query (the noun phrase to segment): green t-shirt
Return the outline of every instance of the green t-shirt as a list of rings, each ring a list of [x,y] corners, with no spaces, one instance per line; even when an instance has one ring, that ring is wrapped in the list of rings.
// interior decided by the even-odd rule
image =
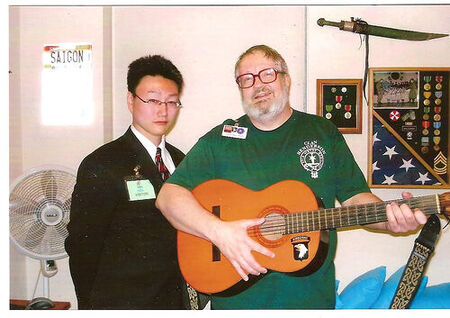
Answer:
[[[279,181],[290,179],[298,180],[309,186],[326,208],[334,207],[336,198],[342,202],[361,192],[371,192],[343,137],[334,125],[322,117],[311,115],[294,110],[290,118],[280,127],[271,131],[261,131],[254,126],[246,115],[236,120],[227,120],[204,135],[190,151],[167,182],[176,184],[191,190],[204,181],[219,178],[231,180],[253,190],[261,190]],[[335,274],[333,260],[336,248],[336,233],[333,229],[330,233],[329,249],[327,257],[321,268],[309,276],[297,277],[277,272],[271,272],[243,292],[230,297],[211,295],[212,309],[314,308],[334,308],[335,294]],[[248,128],[246,139],[234,138],[222,135],[223,125],[233,125],[237,122],[239,126]]]

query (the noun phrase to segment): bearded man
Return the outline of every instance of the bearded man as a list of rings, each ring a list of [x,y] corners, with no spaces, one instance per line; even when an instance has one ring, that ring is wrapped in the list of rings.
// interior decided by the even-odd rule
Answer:
[[[228,179],[256,192],[283,180],[297,180],[307,185],[322,202],[325,208],[334,207],[336,199],[344,206],[381,201],[370,190],[343,137],[332,123],[322,117],[301,112],[291,108],[289,101],[289,91],[291,80],[285,60],[276,50],[264,45],[259,45],[250,48],[240,56],[235,66],[235,79],[240,91],[243,105],[246,115],[234,120],[229,119],[200,138],[171,177],[163,186],[157,198],[156,205],[175,228],[209,241],[230,261],[236,271],[247,284],[242,284],[239,290],[235,288],[211,295],[211,309],[278,309],[283,308],[330,309],[335,307],[335,270],[333,260],[335,254],[337,237],[335,230],[325,231],[327,248],[322,256],[321,265],[314,272],[284,273],[266,269],[255,260],[253,253],[260,253],[268,257],[276,257],[272,251],[249,237],[247,229],[265,223],[265,218],[224,221],[202,207],[191,192],[198,184],[211,179]],[[386,206],[387,221],[366,226],[390,232],[407,232],[426,222],[426,217],[421,210],[412,211],[407,205],[393,203]],[[303,199],[299,194],[298,201]]]

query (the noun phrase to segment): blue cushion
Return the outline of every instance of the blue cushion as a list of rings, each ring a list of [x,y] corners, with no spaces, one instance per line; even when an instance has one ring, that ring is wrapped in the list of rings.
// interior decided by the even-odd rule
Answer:
[[[381,266],[379,267],[367,272],[354,279],[340,294],[336,298],[336,309],[365,309],[369,308],[379,295],[383,285],[386,273],[386,266]]]
[[[337,290],[338,292],[338,289],[340,281],[338,280],[336,280],[335,289],[335,308],[337,309],[342,308],[343,305],[341,300],[339,296]]]
[[[378,297],[372,305],[371,308],[388,309],[394,296],[396,290],[400,279],[404,270],[405,266],[401,266],[394,274],[392,274],[389,278],[384,284]],[[425,275],[422,280],[421,284],[417,293],[420,293],[425,287],[429,278]]]
[[[442,284],[426,287],[422,292],[418,292],[416,296],[412,302],[410,308],[413,309],[450,309],[450,283],[442,283]]]

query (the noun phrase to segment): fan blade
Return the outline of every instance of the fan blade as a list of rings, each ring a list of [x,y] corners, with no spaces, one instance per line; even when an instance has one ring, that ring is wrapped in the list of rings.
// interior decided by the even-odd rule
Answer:
[[[42,241],[44,237],[45,232],[45,230],[43,234],[41,230],[42,229],[42,225],[38,223],[33,223],[27,232],[26,237],[24,242],[26,246],[27,249],[34,251],[34,250]]]
[[[64,212],[65,213],[69,214],[71,206],[71,196],[69,196],[69,198],[65,200],[62,204],[62,208]]]
[[[46,198],[52,199],[56,197],[57,189],[58,191],[57,186],[55,178],[51,170],[45,172],[41,178],[41,186],[43,190],[44,194]]]
[[[55,228],[58,233],[62,239],[63,241],[67,238],[68,234],[67,227],[68,222],[62,220]]]
[[[39,206],[38,202],[35,201],[31,199],[15,195],[11,195],[10,198],[9,206],[10,214],[16,212],[14,213],[25,214],[34,213],[34,212]]]

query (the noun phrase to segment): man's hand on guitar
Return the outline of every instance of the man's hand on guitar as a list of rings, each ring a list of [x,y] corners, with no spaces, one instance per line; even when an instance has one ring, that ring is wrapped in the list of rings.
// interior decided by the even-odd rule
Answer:
[[[240,276],[246,281],[248,280],[248,276],[246,273],[257,275],[261,273],[266,273],[267,269],[263,267],[256,261],[251,252],[253,250],[266,256],[273,258],[275,255],[270,250],[259,244],[248,236],[247,231],[248,228],[264,223],[264,218],[260,218],[256,219],[250,219],[228,222],[223,221],[219,223],[219,227],[214,230],[215,234],[214,238],[211,238],[212,243],[218,247],[231,263]]]
[[[427,218],[423,212],[419,209],[411,210],[409,206],[405,204],[399,206],[396,202],[386,205],[386,213],[388,221],[385,224],[385,230],[395,233],[401,233],[406,232],[417,229],[421,225],[426,224]],[[412,194],[408,192],[403,192],[402,195],[403,199],[408,199],[412,198]]]

